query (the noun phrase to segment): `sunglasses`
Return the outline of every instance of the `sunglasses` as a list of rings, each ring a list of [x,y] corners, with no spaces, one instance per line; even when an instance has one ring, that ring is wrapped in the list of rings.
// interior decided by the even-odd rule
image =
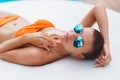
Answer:
[[[73,43],[75,48],[81,48],[79,47],[83,46],[83,38],[80,36],[79,36],[76,38],[75,39]],[[77,24],[79,25],[75,25],[74,30],[75,33],[78,34],[82,34],[83,32],[83,28],[82,24]]]

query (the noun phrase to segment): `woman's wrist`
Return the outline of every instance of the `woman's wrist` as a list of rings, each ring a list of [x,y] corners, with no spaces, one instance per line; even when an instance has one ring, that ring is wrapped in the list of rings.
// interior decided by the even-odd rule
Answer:
[[[110,47],[108,43],[105,43],[103,47],[104,47],[105,50],[106,48],[106,53],[110,53]]]
[[[109,44],[109,40],[104,40],[104,44]]]
[[[29,43],[31,42],[32,38],[31,34],[26,34],[24,35],[23,36],[24,42]]]
[[[104,42],[104,46],[108,46],[109,48],[110,43],[108,42]]]

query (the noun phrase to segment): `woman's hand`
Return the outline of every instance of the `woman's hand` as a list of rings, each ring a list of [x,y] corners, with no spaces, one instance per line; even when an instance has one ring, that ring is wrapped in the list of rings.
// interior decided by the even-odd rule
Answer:
[[[108,44],[104,44],[103,49],[100,56],[96,59],[96,62],[95,67],[103,67],[107,65],[111,62],[112,58],[111,57],[109,46]]]
[[[37,32],[38,33],[27,34],[26,37],[27,35],[27,39],[29,43],[38,47],[41,47],[49,51],[49,48],[52,47],[53,47],[54,43],[52,39],[50,38],[51,37],[46,34]]]

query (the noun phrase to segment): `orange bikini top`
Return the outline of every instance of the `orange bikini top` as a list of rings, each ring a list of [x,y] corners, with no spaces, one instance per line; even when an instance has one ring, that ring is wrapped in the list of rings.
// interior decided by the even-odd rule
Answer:
[[[54,27],[54,26],[50,21],[46,20],[39,20],[37,21],[33,24],[26,26],[17,31],[16,35],[14,36],[16,37],[29,33],[33,33],[41,30],[48,27]]]
[[[19,16],[15,15],[11,15],[13,16],[9,16],[1,18],[0,19],[0,27],[7,23],[17,19]]]
[[[25,26],[16,32],[15,38],[16,37],[29,33],[37,32],[38,31],[48,27],[54,27],[54,26],[50,21],[46,20],[39,20],[34,23],[30,25],[26,26]],[[2,26],[7,23],[15,20],[20,17],[17,15],[10,15],[12,16],[3,17],[5,18],[0,18],[0,26]]]

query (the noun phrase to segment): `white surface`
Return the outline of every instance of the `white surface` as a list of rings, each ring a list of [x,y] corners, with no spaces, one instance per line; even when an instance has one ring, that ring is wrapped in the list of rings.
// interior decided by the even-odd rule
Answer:
[[[110,34],[111,52],[113,59],[110,65],[107,66],[102,68],[94,68],[95,61],[82,61],[75,59],[71,57],[67,57],[63,59],[57,61],[47,65],[42,66],[38,66],[34,67],[24,66],[7,62],[2,60],[0,60],[0,80],[120,80],[120,75],[119,77],[120,71],[120,57],[120,50],[119,52],[120,46],[120,40],[119,36],[120,32],[120,14],[112,11],[108,10],[109,24]],[[67,29],[71,28],[76,24],[80,22],[80,21],[83,17],[89,10],[92,6],[84,4],[80,2],[64,1],[59,2],[59,1],[35,1],[36,2],[32,1],[22,2],[23,1],[19,2],[5,3],[0,4],[0,10],[3,10],[15,13],[20,15],[24,17],[30,21],[33,22],[39,19],[47,19],[53,22],[58,28],[63,29]]]

